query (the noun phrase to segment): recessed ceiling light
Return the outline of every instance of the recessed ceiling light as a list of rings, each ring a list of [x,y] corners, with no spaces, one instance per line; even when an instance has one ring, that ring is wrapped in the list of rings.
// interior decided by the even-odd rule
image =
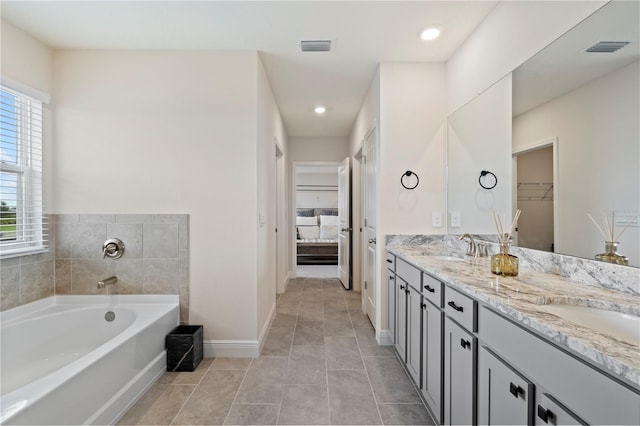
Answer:
[[[326,107],[322,106],[318,106],[313,110],[318,114],[324,114],[326,111]]]
[[[441,31],[440,29],[434,27],[430,27],[421,31],[419,35],[422,40],[426,40],[427,41],[436,39],[440,35]]]

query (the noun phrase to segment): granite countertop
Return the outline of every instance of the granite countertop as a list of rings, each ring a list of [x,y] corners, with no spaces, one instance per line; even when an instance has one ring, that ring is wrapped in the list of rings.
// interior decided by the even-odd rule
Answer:
[[[640,316],[640,296],[628,294],[609,289],[581,283],[550,273],[530,271],[521,266],[518,277],[503,277],[490,273],[490,257],[476,258],[452,251],[444,246],[388,245],[387,250],[422,270],[437,277],[449,285],[481,301],[526,327],[544,336],[550,341],[587,360],[610,374],[620,377],[635,388],[640,388],[640,346],[638,341],[619,339],[544,311],[544,305],[555,304],[588,306]],[[459,257],[464,261],[445,260],[437,257],[445,255]]]

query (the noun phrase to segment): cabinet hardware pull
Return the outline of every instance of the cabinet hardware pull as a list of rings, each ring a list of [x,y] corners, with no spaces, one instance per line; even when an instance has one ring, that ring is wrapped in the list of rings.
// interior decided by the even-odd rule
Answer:
[[[512,395],[517,398],[519,398],[518,397],[520,393],[524,394],[524,390],[519,386],[515,385],[514,383],[510,382],[510,388],[509,390]]]
[[[537,413],[538,417],[546,423],[548,423],[549,418],[553,418],[554,416],[553,412],[552,412],[548,409],[543,408],[540,404],[537,408]]]
[[[405,289],[405,286],[404,285],[400,285],[400,289],[403,290]]]
[[[427,285],[424,285],[424,287],[428,292],[433,293],[435,292],[435,289]]]
[[[423,303],[422,305],[421,303],[421,308],[424,309],[426,309],[427,305]]]
[[[390,276],[389,279],[391,280],[395,280],[395,277],[394,276]]]
[[[471,342],[462,338],[461,339],[460,343],[463,348],[471,348]]]
[[[450,301],[449,303],[448,301],[448,305],[458,312],[462,312],[463,311],[463,307],[461,306],[457,306],[454,301]]]
[[[387,263],[393,263],[391,259],[387,259],[387,261],[386,259]]]
[[[405,294],[408,294],[406,295],[410,294],[410,290],[408,288],[405,290]]]

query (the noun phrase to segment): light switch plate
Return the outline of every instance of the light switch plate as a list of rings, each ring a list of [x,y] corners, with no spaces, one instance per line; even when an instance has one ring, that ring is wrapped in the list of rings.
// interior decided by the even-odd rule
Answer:
[[[461,227],[461,215],[460,211],[452,211],[451,214],[451,227]]]
[[[441,227],[442,227],[442,212],[438,211],[434,211],[433,213],[432,211],[432,227],[436,228]]]

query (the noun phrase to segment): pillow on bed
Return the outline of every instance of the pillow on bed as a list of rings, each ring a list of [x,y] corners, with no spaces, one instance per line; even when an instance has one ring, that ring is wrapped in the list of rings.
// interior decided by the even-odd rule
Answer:
[[[320,228],[320,238],[323,239],[337,239],[338,237],[338,225],[321,225]]]
[[[336,216],[338,215],[338,209],[336,208],[324,208],[322,209],[314,209],[316,210],[315,213],[317,215]]]
[[[339,224],[339,217],[337,216],[331,216],[321,215],[320,218],[320,225],[327,225],[331,226],[333,225],[338,226]]]
[[[301,239],[315,239],[319,238],[320,232],[320,227],[316,225],[317,226],[297,226],[299,238]]]
[[[301,226],[314,226],[318,225],[318,220],[316,216],[309,217],[301,216],[297,216],[296,219],[296,225]]]

